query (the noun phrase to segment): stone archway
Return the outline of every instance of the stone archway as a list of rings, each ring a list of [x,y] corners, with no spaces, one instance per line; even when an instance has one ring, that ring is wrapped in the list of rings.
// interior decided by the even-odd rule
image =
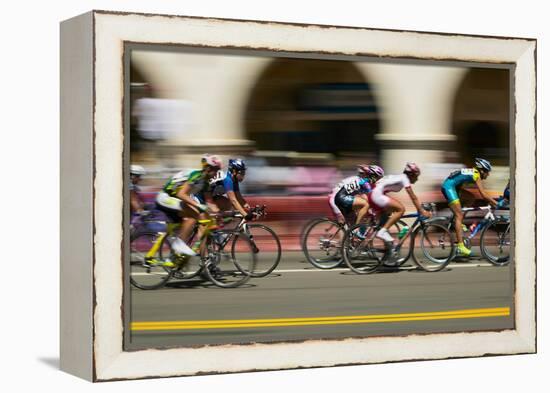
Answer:
[[[465,76],[457,90],[453,111],[452,131],[456,137],[457,152],[460,156],[461,162],[471,165],[474,158],[480,156],[490,160],[494,165],[508,167],[510,163],[509,145],[510,125],[510,79],[509,70],[504,69],[472,68]]]
[[[246,138],[254,141],[258,150],[267,151],[294,151],[300,153],[329,153],[338,158],[342,158],[361,155],[364,161],[378,161],[379,148],[374,136],[379,132],[378,110],[369,84],[364,75],[352,62],[305,59],[278,58],[271,61],[259,76],[250,94],[246,108],[245,121],[244,125]]]

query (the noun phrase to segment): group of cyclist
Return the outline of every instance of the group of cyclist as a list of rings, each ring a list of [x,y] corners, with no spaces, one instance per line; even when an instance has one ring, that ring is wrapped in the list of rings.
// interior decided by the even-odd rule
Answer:
[[[207,218],[207,213],[213,213],[233,209],[242,214],[248,221],[254,217],[249,211],[250,207],[240,192],[239,183],[243,181],[246,173],[246,164],[241,158],[229,159],[227,171],[224,171],[222,162],[218,156],[206,154],[201,157],[201,168],[187,172],[178,172],[169,179],[158,193],[155,200],[156,208],[162,211],[174,222],[182,222],[182,228],[178,237],[172,240],[171,246],[176,253],[192,256],[196,256],[199,244],[190,247],[187,242],[198,220]],[[131,165],[131,179],[132,183],[130,200],[132,210],[140,213],[139,205],[134,206],[133,190],[137,187],[135,178],[143,174],[141,166]],[[199,228],[199,239],[200,237],[202,228]]]
[[[394,240],[388,231],[405,213],[403,203],[387,194],[394,192],[400,192],[404,187],[414,206],[421,215],[427,218],[431,217],[431,213],[425,210],[412,189],[412,184],[416,183],[420,175],[420,168],[415,163],[409,162],[405,166],[402,174],[385,176],[382,168],[376,165],[366,165],[362,164],[357,166],[357,175],[345,179],[335,187],[329,197],[329,202],[339,221],[343,222],[351,213],[355,213],[355,224],[359,223],[367,212],[369,208],[378,215],[386,215],[388,218],[375,236],[392,245]],[[472,251],[465,246],[463,240],[463,219],[462,206],[459,196],[459,192],[466,194],[465,186],[476,186],[483,199],[487,201],[491,206],[496,207],[499,202],[491,197],[484,189],[481,180],[485,180],[489,175],[492,169],[490,162],[482,158],[476,158],[474,166],[454,171],[444,180],[441,190],[451,209],[454,214],[454,226],[456,234],[458,254],[462,256],[470,256]],[[509,201],[509,182],[504,192],[504,199]],[[362,236],[361,231],[357,236]]]
[[[248,220],[253,218],[248,204],[240,192],[239,185],[244,179],[247,167],[243,159],[235,158],[229,159],[226,173],[223,169],[222,161],[215,155],[205,154],[201,159],[201,168],[190,172],[179,172],[170,178],[156,197],[156,206],[176,222],[182,221],[182,229],[178,238],[173,241],[172,246],[175,252],[187,255],[197,255],[197,245],[191,247],[186,243],[198,219],[206,218],[206,213],[235,209]],[[329,203],[334,213],[339,221],[354,220],[356,224],[360,223],[370,209],[378,216],[384,216],[388,218],[375,236],[391,246],[394,240],[388,231],[405,213],[405,207],[401,202],[388,194],[399,192],[404,188],[419,214],[427,218],[431,217],[431,213],[425,210],[412,188],[412,184],[416,183],[421,172],[417,164],[408,161],[401,174],[385,176],[384,170],[380,166],[363,164],[357,165],[357,175],[345,178],[335,186],[329,196]],[[459,192],[468,193],[464,187],[475,185],[483,199],[495,208],[499,202],[485,191],[481,182],[488,177],[492,169],[490,162],[482,158],[476,158],[474,166],[454,171],[443,181],[441,190],[454,215],[454,226],[456,234],[458,255],[470,257],[471,251],[463,243],[463,215]],[[137,194],[139,178],[146,172],[141,166],[131,165],[131,173],[130,202],[132,211],[139,214],[144,209]],[[504,193],[504,198],[509,199],[509,183]],[[362,226],[358,236],[364,236],[364,231]]]

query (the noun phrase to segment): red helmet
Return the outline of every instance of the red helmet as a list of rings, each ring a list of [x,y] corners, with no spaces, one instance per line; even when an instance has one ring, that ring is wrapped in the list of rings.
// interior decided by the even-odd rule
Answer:
[[[419,168],[418,165],[412,162],[408,162],[405,166],[404,171],[404,173],[418,176],[421,173]]]

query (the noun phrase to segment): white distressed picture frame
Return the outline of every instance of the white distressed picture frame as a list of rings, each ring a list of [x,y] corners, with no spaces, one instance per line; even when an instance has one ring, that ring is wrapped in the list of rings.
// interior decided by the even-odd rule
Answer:
[[[61,369],[86,379],[96,381],[297,368],[495,355],[530,353],[536,352],[536,235],[536,40],[530,39],[472,36],[279,23],[93,11],[61,23],[61,259]],[[515,106],[514,121],[515,143],[511,148],[514,176],[513,197],[515,297],[515,329],[506,331],[437,334],[333,340],[314,340],[298,343],[208,346],[197,348],[152,349],[131,351],[123,351],[124,327],[123,303],[124,283],[123,259],[124,99],[124,43],[256,49],[310,54],[321,53],[394,59],[416,59],[503,64],[513,64],[515,68],[513,86]],[[81,190],[77,199],[74,190]]]

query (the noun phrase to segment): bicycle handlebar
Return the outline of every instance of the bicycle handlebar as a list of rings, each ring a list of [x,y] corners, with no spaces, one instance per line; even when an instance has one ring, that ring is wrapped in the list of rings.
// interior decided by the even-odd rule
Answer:
[[[231,211],[220,212],[214,213],[210,213],[210,216],[217,218],[244,218],[244,217],[240,212],[233,210]],[[250,209],[250,213],[251,213],[257,217],[264,216],[266,215],[266,206],[264,205],[260,206],[258,205]]]

